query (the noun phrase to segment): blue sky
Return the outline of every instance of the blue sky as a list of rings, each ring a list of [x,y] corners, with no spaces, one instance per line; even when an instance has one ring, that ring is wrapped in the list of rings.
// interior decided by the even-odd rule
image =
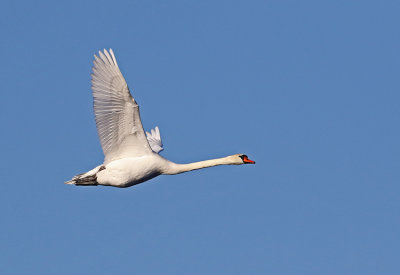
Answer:
[[[400,48],[398,1],[66,1],[3,1],[0,7],[1,105],[0,111],[2,156],[0,162],[2,182],[0,186],[0,273],[5,274],[399,274],[400,140],[399,82]],[[112,47],[123,73],[140,107],[145,130],[159,125],[164,144],[163,157],[183,163],[245,152],[257,165],[217,167],[175,176],[163,176],[127,189],[66,186],[63,182],[100,164],[103,158],[93,118],[90,78],[93,55],[97,50]]]

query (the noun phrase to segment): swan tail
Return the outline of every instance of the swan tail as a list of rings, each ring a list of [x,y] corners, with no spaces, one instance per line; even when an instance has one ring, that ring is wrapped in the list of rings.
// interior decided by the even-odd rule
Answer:
[[[82,185],[89,186],[97,186],[98,184],[97,180],[97,176],[95,175],[83,177],[81,175],[77,175],[70,180],[64,183],[67,184],[73,184],[79,186],[84,186]]]
[[[73,177],[71,180],[64,182],[66,184],[73,184],[79,186],[96,186],[98,185],[97,178],[97,173],[105,169],[105,166],[101,165],[86,173],[79,174]]]

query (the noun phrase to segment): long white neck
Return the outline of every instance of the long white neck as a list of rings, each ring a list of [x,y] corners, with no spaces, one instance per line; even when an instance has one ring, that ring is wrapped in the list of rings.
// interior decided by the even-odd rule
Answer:
[[[176,174],[178,174],[190,171],[209,167],[221,165],[228,165],[239,164],[232,160],[232,156],[228,156],[228,157],[221,158],[208,160],[197,162],[186,164],[179,164],[171,162],[170,161],[168,167],[166,167],[162,173],[163,174],[171,175]]]

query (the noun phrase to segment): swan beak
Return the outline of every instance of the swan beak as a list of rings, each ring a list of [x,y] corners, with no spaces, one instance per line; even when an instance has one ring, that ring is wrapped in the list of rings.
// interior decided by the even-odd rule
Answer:
[[[246,157],[246,158],[243,159],[243,162],[246,164],[255,164],[255,161],[251,160]]]

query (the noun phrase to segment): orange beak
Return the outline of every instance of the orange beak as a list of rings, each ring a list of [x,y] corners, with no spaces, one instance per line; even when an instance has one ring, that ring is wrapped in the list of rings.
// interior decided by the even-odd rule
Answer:
[[[244,163],[249,164],[255,164],[255,161],[253,161],[249,159],[246,157],[244,157],[243,160]]]

